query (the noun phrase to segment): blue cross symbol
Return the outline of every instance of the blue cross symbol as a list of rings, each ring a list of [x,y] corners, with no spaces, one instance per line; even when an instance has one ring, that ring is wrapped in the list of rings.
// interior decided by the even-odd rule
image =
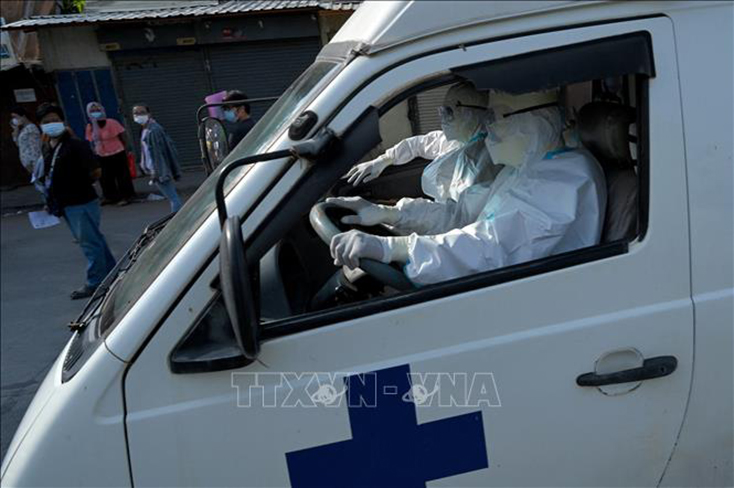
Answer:
[[[286,453],[290,481],[293,487],[361,486],[368,487],[396,486],[405,487],[425,487],[425,482],[489,467],[481,411],[471,413],[418,425],[414,403],[403,401],[404,395],[410,391],[409,365],[403,365],[360,376],[358,380],[350,381],[350,377],[344,380],[348,388],[348,410],[353,439]],[[359,398],[366,400],[369,406],[360,405]]]

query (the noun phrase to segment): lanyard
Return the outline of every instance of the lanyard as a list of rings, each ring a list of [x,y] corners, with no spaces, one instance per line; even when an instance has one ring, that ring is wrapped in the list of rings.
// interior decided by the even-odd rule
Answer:
[[[52,158],[51,163],[48,174],[44,178],[44,185],[47,190],[49,190],[51,186],[53,174],[56,162],[62,143],[60,142],[55,149]]]

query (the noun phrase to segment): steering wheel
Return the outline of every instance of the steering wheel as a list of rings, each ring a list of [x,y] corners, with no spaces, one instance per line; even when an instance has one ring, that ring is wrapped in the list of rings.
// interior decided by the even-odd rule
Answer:
[[[382,283],[395,289],[401,291],[406,291],[415,289],[415,285],[399,270],[387,264],[372,259],[362,258],[358,267]],[[329,246],[333,237],[338,234],[343,232],[331,219],[327,214],[327,210],[337,208],[341,210],[347,210],[340,206],[332,203],[321,202],[313,206],[309,214],[309,219],[312,226],[315,231],[325,244]]]

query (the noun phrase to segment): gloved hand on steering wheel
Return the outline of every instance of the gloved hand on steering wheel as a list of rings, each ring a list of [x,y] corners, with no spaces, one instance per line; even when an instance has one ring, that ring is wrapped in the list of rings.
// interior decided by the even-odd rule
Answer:
[[[350,270],[359,267],[359,260],[364,257],[385,263],[396,262],[405,263],[408,259],[408,237],[386,237],[376,236],[355,230],[351,230],[332,237],[330,245],[330,252],[336,266],[346,265]]]
[[[342,178],[345,179],[354,186],[376,179],[386,168],[394,163],[394,159],[383,154],[377,158],[357,165],[351,168],[347,174]]]
[[[360,197],[340,197],[338,198],[327,198],[326,203],[334,204],[353,211],[357,215],[349,215],[341,218],[341,222],[345,224],[351,224],[365,226],[371,226],[379,224],[383,224],[396,225],[400,219],[400,215],[397,208],[390,206],[375,204],[368,201]]]

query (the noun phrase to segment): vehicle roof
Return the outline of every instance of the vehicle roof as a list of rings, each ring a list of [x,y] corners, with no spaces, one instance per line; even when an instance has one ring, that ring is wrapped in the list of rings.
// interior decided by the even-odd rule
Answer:
[[[330,41],[331,46],[348,46],[363,55],[371,55],[401,45],[424,39],[430,44],[440,45],[442,34],[452,34],[486,24],[521,18],[534,19],[528,23],[540,28],[559,27],[572,23],[609,20],[647,15],[665,15],[677,11],[689,9],[702,9],[723,4],[715,1],[673,1],[639,2],[600,0],[508,1],[470,0],[440,1],[423,0],[393,1],[365,1]],[[547,17],[547,21],[542,21],[543,17]]]
[[[596,3],[587,1],[581,2],[573,0],[555,1],[462,1],[440,2],[420,0],[400,1],[380,1],[365,1],[331,40],[332,44],[344,42],[359,45],[362,53],[374,53],[410,41],[439,34],[443,32],[494,20],[544,11],[563,9],[573,5]]]

